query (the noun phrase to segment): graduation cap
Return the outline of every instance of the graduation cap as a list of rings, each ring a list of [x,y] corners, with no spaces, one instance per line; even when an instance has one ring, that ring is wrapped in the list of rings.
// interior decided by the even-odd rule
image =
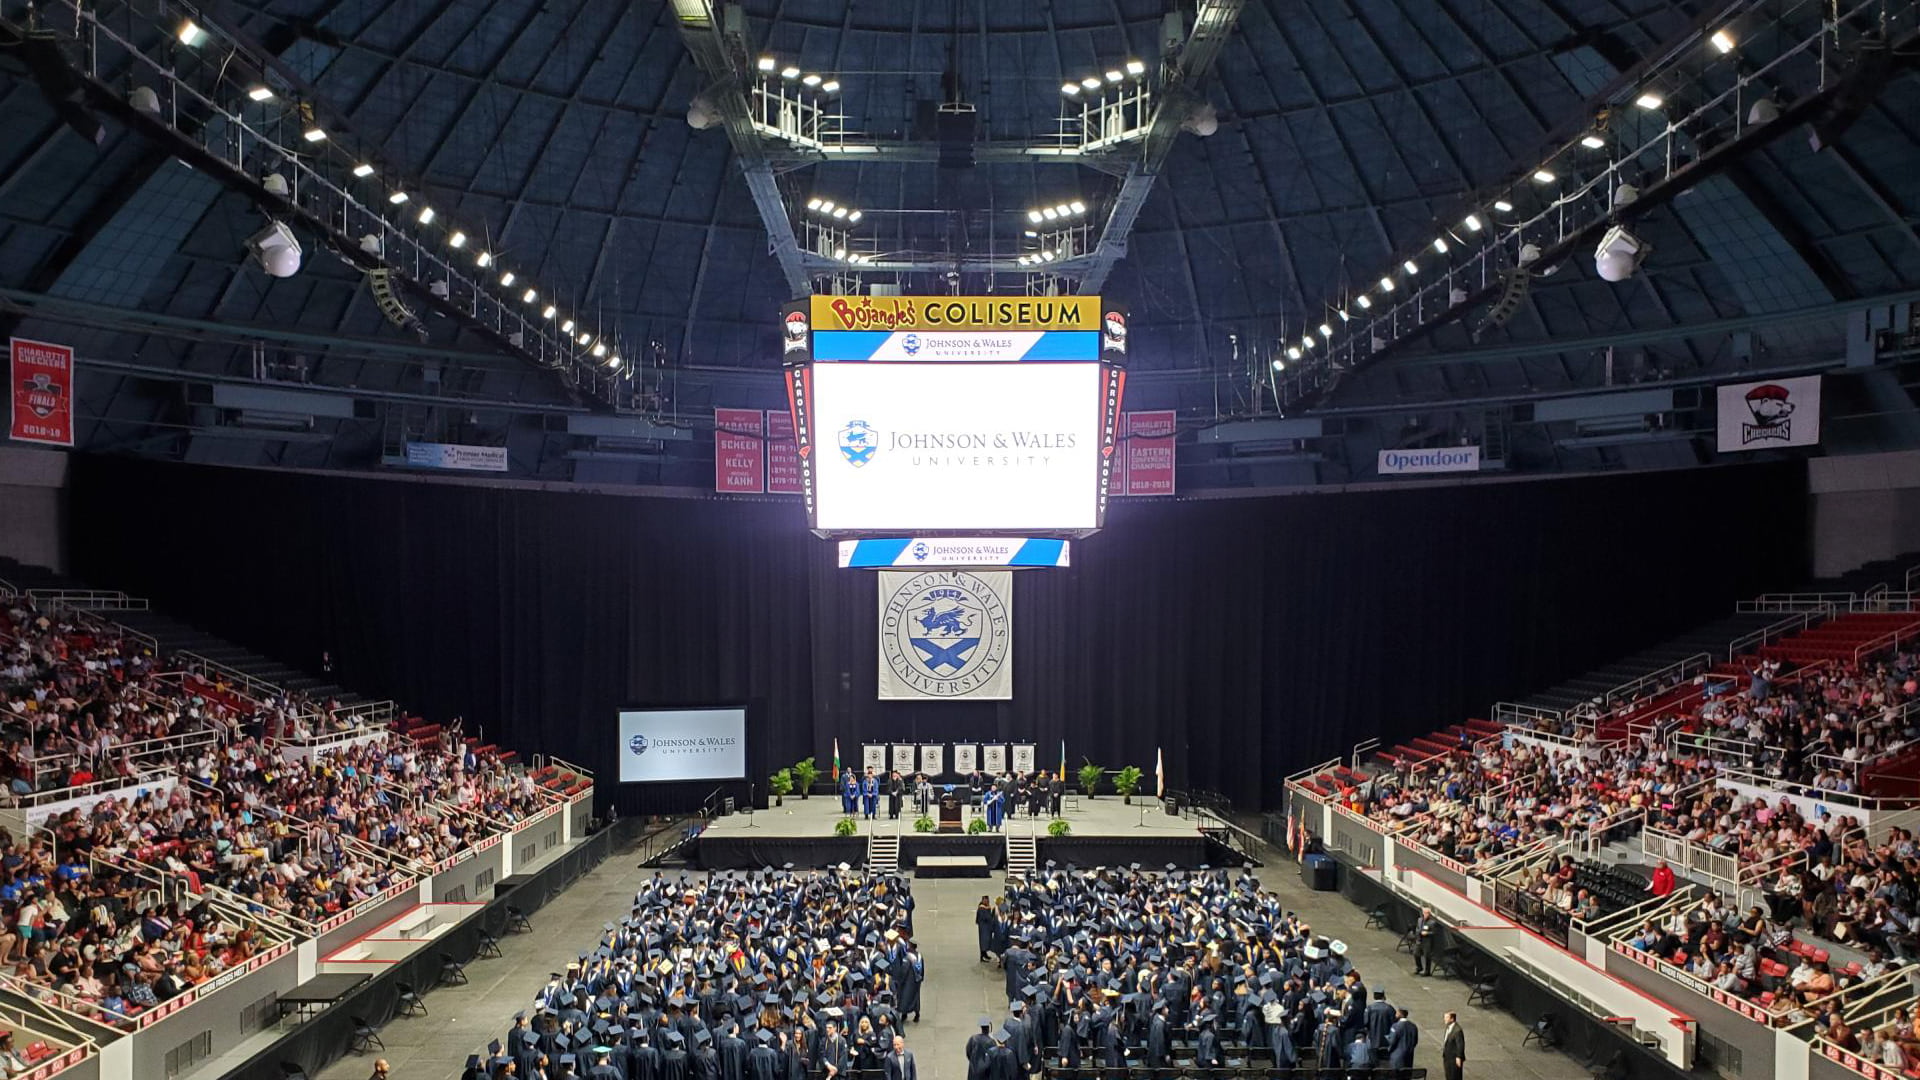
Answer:
[[[877,970],[883,972],[889,970],[891,965],[884,957],[873,960],[873,967]]]
[[[1022,994],[1028,997],[1036,997],[1045,992],[1044,988],[1037,985],[1030,985],[1021,990]],[[1015,1002],[1016,1005],[1020,1003]]]
[[[764,1044],[770,1043],[773,1038],[773,1033],[765,1028],[758,1028],[755,1033],[755,1038],[760,1042]]]
[[[1010,1037],[1009,1032],[1003,1027],[995,1029],[991,1034],[991,1037],[995,1042],[1004,1043],[1008,1041]]]
[[[670,1045],[677,1046],[685,1041],[684,1037],[681,1032],[674,1030],[669,1030],[665,1037]]]
[[[591,1053],[603,1056],[612,1054],[612,1047],[604,1045],[596,1045],[591,1048]]]
[[[478,1054],[470,1054],[466,1061],[465,1068],[469,1071],[479,1070],[482,1066],[482,1057]]]
[[[571,1067],[576,1063],[576,1059],[574,1055],[570,1053],[561,1054],[558,1060],[560,1065],[567,1067]]]
[[[823,1009],[821,1013],[829,1019],[838,1020],[844,1017],[845,1011],[841,1008],[836,1006]]]
[[[1009,1008],[1010,1012],[1017,1015],[1023,1011],[1024,1007],[1024,1003],[1020,1001],[1016,1000],[1010,1003]]]
[[[711,1041],[711,1034],[707,1029],[703,1028],[696,1029],[695,1038],[697,1044],[701,1045],[705,1045]]]
[[[1348,951],[1348,947],[1345,942],[1338,940],[1334,940],[1329,947],[1331,952],[1336,956],[1344,957]]]
[[[489,1042],[486,1047],[487,1053],[491,1056],[496,1056],[500,1054],[502,1049],[502,1044],[496,1039]]]
[[[530,1048],[537,1048],[542,1037],[538,1034],[533,1032],[529,1032],[523,1036],[522,1041],[523,1046]]]
[[[1130,864],[1129,868],[1132,872],[1137,873],[1141,870],[1141,864],[1137,862],[1134,862]]]
[[[617,1040],[624,1036],[627,1030],[624,1026],[616,1024],[611,1026],[606,1030],[606,1034],[611,1038]]]
[[[978,1021],[978,1026],[984,1031],[991,1029],[993,1025],[992,1020],[986,1016],[981,1016]]]
[[[512,1018],[516,1021],[523,1021],[526,1017],[526,1012],[524,1010],[514,1013]]]

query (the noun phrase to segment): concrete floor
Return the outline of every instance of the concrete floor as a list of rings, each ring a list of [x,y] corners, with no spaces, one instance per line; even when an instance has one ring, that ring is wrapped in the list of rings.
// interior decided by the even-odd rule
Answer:
[[[556,961],[592,944],[601,923],[626,911],[635,888],[647,875],[624,853],[613,857],[533,917],[534,932],[506,938],[503,959],[477,960],[468,965],[469,985],[432,990],[426,997],[431,1016],[392,1020],[382,1031],[394,1080],[457,1080],[466,1057],[506,1031],[512,1014],[526,1005]],[[1438,1078],[1442,1013],[1458,1010],[1468,1038],[1467,1076],[1529,1080],[1584,1080],[1589,1075],[1578,1063],[1558,1052],[1520,1046],[1525,1029],[1504,1010],[1465,1006],[1466,987],[1448,979],[1414,977],[1409,956],[1395,951],[1395,935],[1364,928],[1364,913],[1335,893],[1313,893],[1298,884],[1290,863],[1278,861],[1262,873],[1319,932],[1345,940],[1369,987],[1386,989],[1390,1002],[1408,1008],[1423,1034],[1416,1061]],[[915,881],[916,929],[930,972],[923,999],[923,1022],[906,1028],[924,1080],[965,1080],[963,1045],[981,1016],[1005,1016],[1003,980],[996,967],[976,961],[972,913],[982,893],[1002,888],[996,879]],[[321,1073],[318,1080],[363,1080],[371,1073],[372,1055],[347,1057]]]

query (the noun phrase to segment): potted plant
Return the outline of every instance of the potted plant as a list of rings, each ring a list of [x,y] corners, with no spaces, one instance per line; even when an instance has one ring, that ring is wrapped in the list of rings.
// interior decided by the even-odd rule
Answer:
[[[1078,770],[1078,777],[1082,791],[1090,798],[1097,794],[1097,788],[1105,771],[1102,766],[1086,761]]]
[[[859,826],[857,820],[852,816],[842,818],[834,825],[834,834],[838,837],[849,837],[854,835],[858,832]]]
[[[988,831],[988,827],[984,818],[980,817],[975,817],[968,823],[967,832],[970,834],[980,834]]]
[[[913,823],[913,828],[916,833],[933,833],[936,828],[936,823],[932,817],[925,815],[920,815]]]
[[[769,789],[775,798],[775,806],[783,805],[784,796],[793,790],[793,777],[790,769],[783,768],[769,777]]]
[[[1116,789],[1123,797],[1123,802],[1130,804],[1131,796],[1138,788],[1143,776],[1142,770],[1135,766],[1130,765],[1120,770],[1113,783]]]
[[[808,799],[819,775],[819,768],[811,756],[796,763],[791,767],[794,783],[802,800]]]
[[[1060,818],[1056,818],[1049,823],[1047,830],[1049,837],[1060,838],[1071,834],[1071,826],[1067,820]]]

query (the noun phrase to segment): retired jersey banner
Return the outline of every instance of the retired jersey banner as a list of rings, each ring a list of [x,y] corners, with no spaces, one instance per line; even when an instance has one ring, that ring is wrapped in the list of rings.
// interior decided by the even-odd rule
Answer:
[[[1816,446],[1820,441],[1820,407],[1821,377],[1817,375],[1718,386],[1717,448],[1721,453],[1781,448]]]
[[[13,337],[10,341],[12,389],[12,419],[10,434],[13,440],[71,446],[74,442],[73,403],[73,352],[70,347]]]
[[[792,414],[785,410],[771,410],[766,413],[766,491],[770,494],[802,494],[804,487],[801,465],[794,436]]]
[[[715,435],[715,490],[719,493],[757,494],[764,492],[767,444],[764,438],[764,415],[760,410],[715,408],[714,413]]]
[[[882,571],[878,573],[878,697],[882,700],[1003,700],[1011,698],[1012,646],[1011,637],[1012,573],[1008,571]]]

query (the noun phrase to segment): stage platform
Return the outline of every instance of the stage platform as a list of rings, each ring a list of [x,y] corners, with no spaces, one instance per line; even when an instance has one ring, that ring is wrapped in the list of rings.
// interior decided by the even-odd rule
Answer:
[[[807,801],[789,796],[784,805],[750,815],[741,812],[712,821],[697,841],[694,858],[704,869],[755,869],[765,866],[826,867],[846,863],[854,867],[866,863],[870,835],[900,837],[900,869],[912,871],[919,856],[982,856],[993,871],[1005,868],[1007,835],[1035,838],[1039,866],[1051,861],[1077,867],[1142,865],[1162,868],[1170,863],[1182,869],[1237,863],[1241,858],[1202,832],[1195,818],[1166,815],[1157,799],[1136,796],[1134,805],[1125,805],[1117,795],[1075,800],[1060,815],[1073,827],[1070,835],[1056,839],[1045,834],[1050,818],[1017,817],[1006,822],[1001,833],[971,834],[914,833],[912,804],[897,822],[886,817],[884,800],[878,821],[858,820],[862,830],[852,838],[832,835],[835,824],[842,818],[839,799],[817,795]]]

